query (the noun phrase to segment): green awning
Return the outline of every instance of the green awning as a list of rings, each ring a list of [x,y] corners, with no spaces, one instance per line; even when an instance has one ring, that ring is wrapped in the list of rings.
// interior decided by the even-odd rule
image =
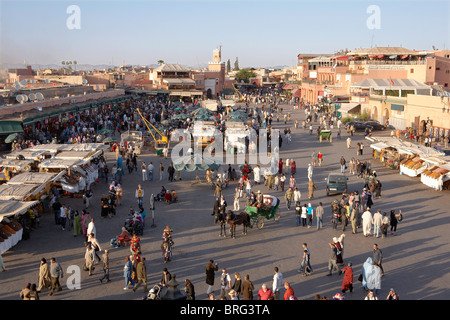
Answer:
[[[22,121],[24,122],[22,122],[24,126],[32,125],[35,121],[33,117],[29,118],[27,118]]]
[[[19,121],[0,121],[0,135],[8,135],[12,133],[23,133],[24,131],[22,125],[23,124]]]

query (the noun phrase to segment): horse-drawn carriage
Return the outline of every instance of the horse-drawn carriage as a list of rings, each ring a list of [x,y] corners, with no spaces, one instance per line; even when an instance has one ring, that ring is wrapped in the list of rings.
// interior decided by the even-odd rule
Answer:
[[[278,198],[270,195],[264,195],[263,205],[258,207],[254,206],[247,206],[245,211],[237,213],[230,210],[226,212],[222,212],[216,209],[213,213],[215,223],[219,223],[220,227],[220,237],[226,237],[226,224],[230,225],[229,231],[232,238],[235,238],[236,228],[237,225],[243,225],[243,234],[247,235],[247,227],[252,227],[255,225],[260,230],[264,225],[264,220],[274,219],[276,221],[280,218],[280,214],[278,213],[278,209],[280,202]]]
[[[278,211],[280,201],[277,197],[269,195],[263,195],[263,205],[259,207],[255,206],[247,206],[245,210],[250,217],[250,221],[249,225],[251,228],[255,225],[259,229],[263,228],[265,220],[270,220],[272,219],[276,221],[281,217]]]
[[[332,142],[332,134],[331,130],[321,130],[319,133],[319,141],[322,142],[322,140],[329,140],[329,142]]]

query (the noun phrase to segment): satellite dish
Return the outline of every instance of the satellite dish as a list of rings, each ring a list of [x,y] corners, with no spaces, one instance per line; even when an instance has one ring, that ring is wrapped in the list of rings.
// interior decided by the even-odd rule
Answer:
[[[16,90],[20,90],[21,88],[21,86],[19,82],[17,81],[15,81],[15,88]]]
[[[89,82],[85,79],[83,79],[82,82],[83,84],[87,84]]]
[[[16,99],[20,104],[23,100],[23,95],[18,95],[17,97],[16,95]]]
[[[32,93],[31,92],[28,96],[29,100],[31,101],[36,100],[36,94]]]
[[[50,80],[49,79],[45,79],[45,83],[50,83]]]
[[[27,86],[28,84],[27,80],[23,80],[19,83],[23,86]]]
[[[23,102],[27,102],[28,100],[28,96],[26,95],[22,95],[24,100],[23,101]]]
[[[36,99],[40,101],[44,100],[44,97],[42,93],[38,92],[37,94],[36,92]]]

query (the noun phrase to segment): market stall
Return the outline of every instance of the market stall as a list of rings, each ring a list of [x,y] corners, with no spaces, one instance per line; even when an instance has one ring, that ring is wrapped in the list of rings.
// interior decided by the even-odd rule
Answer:
[[[14,160],[12,159],[21,160],[19,159],[28,160],[32,160],[36,162],[40,162],[43,159],[48,158],[52,156],[51,152],[47,150],[41,149],[43,150],[35,150],[31,149],[27,148],[29,149],[17,150],[13,151],[10,153],[3,156],[4,159],[9,159]]]
[[[23,201],[38,200],[41,195],[45,192],[45,185],[41,184],[9,184],[8,183],[0,185],[0,200],[14,200]]]
[[[400,172],[401,174],[405,174],[411,177],[415,177],[419,175],[425,170],[428,168],[427,163],[418,156],[413,156],[403,159],[400,163]]]
[[[26,160],[6,159],[0,159],[0,182],[4,182],[9,180],[14,176],[22,172],[26,172],[31,170],[31,165],[35,162],[32,160]]]
[[[437,166],[434,166],[422,172],[421,177],[421,182],[430,187],[434,189],[439,189],[441,184],[443,190],[448,190],[450,186],[450,164],[448,163]]]
[[[390,168],[393,169],[398,169],[400,165],[400,162],[403,158],[400,153],[398,153],[397,149],[392,147],[386,147],[388,148],[383,148],[380,153],[380,157],[381,161],[385,166]]]
[[[0,255],[7,251],[19,242],[22,238],[23,233],[23,229],[16,219],[17,216],[22,215],[26,213],[28,209],[38,204],[40,201],[30,201],[0,200]]]
[[[245,124],[237,122],[228,122],[227,120],[226,124],[225,139],[224,146],[227,154],[245,153],[246,151],[245,139],[248,137],[250,141],[249,132]]]
[[[26,173],[21,173],[15,176],[7,182],[9,183],[7,184],[19,184],[17,185],[26,184],[49,184],[57,177],[57,173],[50,173],[30,172],[24,172]]]

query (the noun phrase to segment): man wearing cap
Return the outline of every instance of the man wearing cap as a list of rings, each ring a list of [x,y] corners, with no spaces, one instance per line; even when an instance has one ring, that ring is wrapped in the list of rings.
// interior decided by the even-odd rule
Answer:
[[[230,296],[230,300],[239,300],[237,296],[236,297],[236,293],[234,289],[231,289],[228,294]]]

